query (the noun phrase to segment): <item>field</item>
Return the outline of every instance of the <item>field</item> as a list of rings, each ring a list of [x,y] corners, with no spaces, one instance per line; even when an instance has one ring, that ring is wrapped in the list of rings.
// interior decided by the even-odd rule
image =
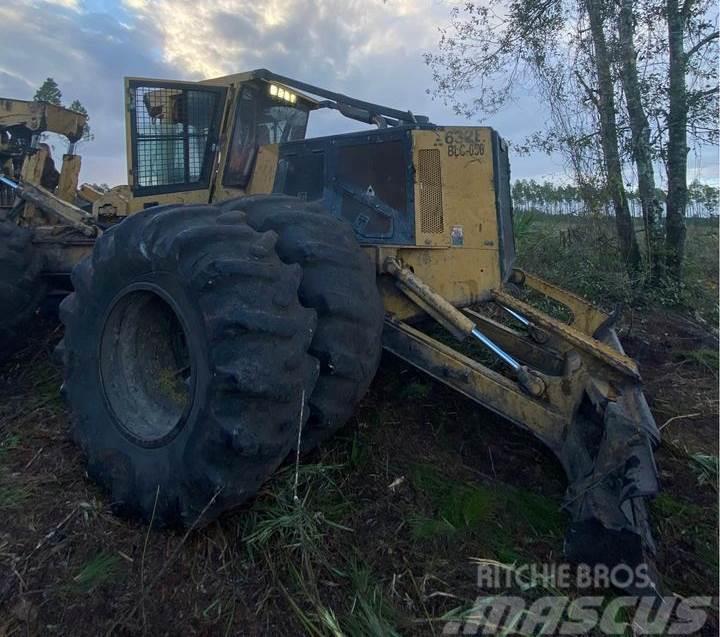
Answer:
[[[63,333],[55,318],[45,317],[34,324],[23,349],[0,367],[0,635],[133,634],[168,635],[441,635],[447,613],[463,614],[478,594],[474,558],[510,564],[560,561],[565,515],[560,509],[565,477],[555,459],[533,438],[388,355],[356,417],[327,446],[302,460],[295,498],[293,457],[247,507],[206,528],[185,533],[153,530],[112,516],[107,498],[85,477],[81,455],[68,436],[68,413],[58,391],[62,374],[51,353]],[[577,219],[523,216],[516,227],[521,265],[600,302],[626,304],[620,334],[627,351],[638,360],[645,380],[646,394],[665,439],[656,456],[665,490],[652,504],[659,567],[668,590],[684,596],[717,594],[717,458],[718,454],[717,223],[698,221],[690,226],[686,286],[682,291],[648,290],[616,268],[608,224]],[[705,634],[717,634],[717,615],[711,615]],[[522,593],[532,599],[543,592],[536,585]]]

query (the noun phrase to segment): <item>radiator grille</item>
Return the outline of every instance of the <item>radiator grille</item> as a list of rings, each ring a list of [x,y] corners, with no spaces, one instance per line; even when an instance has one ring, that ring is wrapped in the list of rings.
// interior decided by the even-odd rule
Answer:
[[[442,190],[440,160],[440,153],[438,149],[427,149],[418,151],[419,212],[421,217],[421,233],[434,234],[442,233],[444,229],[442,197]]]

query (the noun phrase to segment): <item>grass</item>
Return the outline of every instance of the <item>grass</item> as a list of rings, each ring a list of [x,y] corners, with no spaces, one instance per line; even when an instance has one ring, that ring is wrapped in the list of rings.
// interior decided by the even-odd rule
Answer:
[[[344,629],[344,634],[350,637],[366,637],[370,636],[385,637],[400,637],[394,625],[398,615],[396,609],[388,602],[382,587],[375,580],[369,568],[354,559],[349,564],[348,578],[353,595],[350,609],[344,616],[342,622]]]
[[[447,479],[434,467],[427,465],[417,465],[412,469],[411,478],[414,486],[429,502],[429,514],[412,516],[409,521],[414,539],[424,540],[457,538],[460,534],[473,534],[488,554],[507,561],[512,561],[529,556],[523,546],[534,539],[556,539],[562,535],[566,520],[558,505],[554,500],[498,482],[490,484],[468,484]]]
[[[30,500],[32,493],[31,488],[21,483],[23,477],[15,473],[11,473],[9,469],[5,465],[12,453],[20,447],[21,437],[17,434],[11,434],[4,437],[0,443],[0,511],[12,511],[20,508]]]
[[[697,481],[699,485],[708,485],[717,492],[718,490],[718,456],[714,455],[698,453],[690,454],[691,467],[697,476]]]
[[[674,352],[674,358],[679,361],[684,361],[701,368],[711,373],[717,377],[720,366],[720,357],[717,349],[703,348],[693,350],[678,350]]]
[[[15,510],[20,508],[30,500],[32,493],[31,488],[21,485],[4,484],[0,486],[0,510]]]
[[[397,634],[390,620],[396,613],[385,597],[381,585],[373,580],[370,568],[354,555],[349,558],[335,555],[329,548],[333,535],[350,535],[354,530],[338,521],[348,512],[349,503],[343,495],[336,478],[348,469],[351,464],[357,465],[363,455],[358,442],[354,438],[346,464],[306,464],[299,467],[297,478],[297,497],[295,493],[295,466],[288,467],[276,475],[249,512],[243,539],[251,559],[267,568],[275,585],[282,593],[304,632],[309,635],[392,636]],[[329,605],[321,591],[329,581],[351,593],[341,614]]]
[[[399,393],[401,398],[410,400],[417,399],[427,399],[432,391],[432,384],[429,382],[412,382],[402,388]]]
[[[662,492],[651,502],[651,511],[663,537],[674,542],[678,542],[683,548],[683,555],[685,563],[685,568],[708,570],[716,575],[718,571],[717,533],[716,518],[709,515],[705,508],[687,500],[667,492]],[[674,583],[672,577],[669,582]]]
[[[121,558],[117,554],[102,552],[96,555],[86,563],[78,573],[72,579],[72,586],[78,590],[87,593],[91,593],[100,586],[114,579],[118,575]]]
[[[558,216],[526,212],[517,214],[516,225],[522,227],[522,231],[516,235],[517,265],[550,280],[610,309],[616,304],[649,309],[655,307],[671,308],[684,312],[713,326],[718,325],[718,235],[717,222],[713,220],[687,219],[687,249],[684,267],[684,280],[680,288],[670,284],[650,284],[647,272],[641,271],[631,276],[623,266],[619,254],[613,219],[609,217],[571,216]],[[637,234],[641,243],[642,235]]]
[[[11,434],[3,437],[0,441],[0,476],[2,476],[3,465],[5,461],[11,454],[14,451],[19,447],[22,438],[17,434]]]

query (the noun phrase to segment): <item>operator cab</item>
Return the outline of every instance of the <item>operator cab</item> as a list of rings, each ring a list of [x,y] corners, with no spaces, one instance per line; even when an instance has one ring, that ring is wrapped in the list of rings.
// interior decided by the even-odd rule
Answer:
[[[197,82],[182,82],[132,78],[126,78],[128,147],[128,181],[136,206],[147,207],[163,200],[159,195],[180,194],[187,203],[209,201],[217,190],[244,192],[249,187],[259,147],[305,140],[309,111],[320,108],[335,109],[345,117],[384,129],[390,127],[423,125],[429,123],[425,117],[355,99],[261,69]],[[312,99],[309,94],[325,99]]]
[[[246,188],[250,180],[255,156],[259,147],[268,144],[277,144],[304,140],[307,128],[309,111],[317,107],[317,103],[280,85],[259,80],[254,80],[241,86],[236,104],[231,133],[231,138],[222,179],[223,186],[234,188]]]

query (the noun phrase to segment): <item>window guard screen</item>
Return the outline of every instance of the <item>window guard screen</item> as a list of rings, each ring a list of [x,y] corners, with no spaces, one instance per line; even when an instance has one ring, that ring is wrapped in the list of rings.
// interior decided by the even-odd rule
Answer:
[[[217,143],[218,127],[224,101],[225,88],[219,87],[200,87],[192,85],[130,82],[130,115],[132,142],[132,163],[134,192],[139,195],[208,188]]]

